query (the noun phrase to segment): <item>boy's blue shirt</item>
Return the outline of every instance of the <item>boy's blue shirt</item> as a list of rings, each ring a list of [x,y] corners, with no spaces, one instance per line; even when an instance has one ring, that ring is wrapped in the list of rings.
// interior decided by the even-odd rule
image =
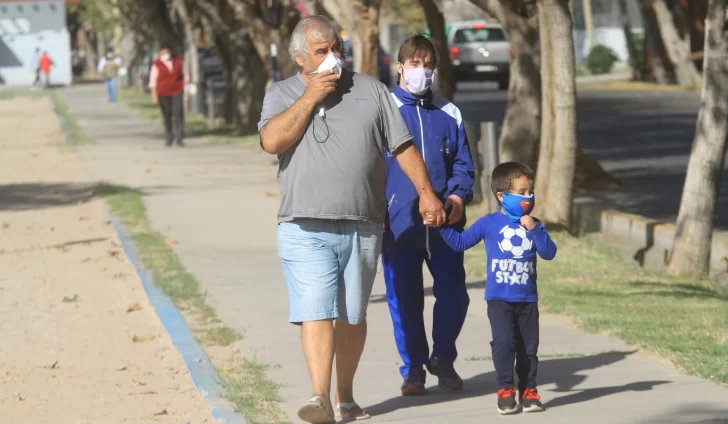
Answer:
[[[392,95],[413,137],[413,143],[422,155],[434,191],[443,202],[451,195],[458,195],[466,205],[473,199],[474,168],[460,110],[452,103],[429,91],[423,96],[417,97],[397,86]],[[419,193],[402,170],[392,153],[385,150],[386,166],[386,194],[389,205],[383,243],[383,252],[401,250],[445,247],[437,229],[424,226],[419,210]],[[461,229],[465,223],[465,215],[457,225]]]
[[[487,260],[487,274],[485,300],[500,300],[510,302],[537,302],[537,253],[543,260],[550,260],[555,257],[557,248],[540,222],[536,220],[536,227],[529,231],[521,225],[513,222],[502,212],[496,212],[479,218],[469,229],[462,232],[450,227],[443,227],[439,230],[445,242],[455,251],[464,251],[485,240]]]

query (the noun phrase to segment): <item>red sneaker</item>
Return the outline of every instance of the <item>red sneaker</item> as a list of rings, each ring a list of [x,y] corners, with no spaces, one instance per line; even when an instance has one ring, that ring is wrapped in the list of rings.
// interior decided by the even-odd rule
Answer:
[[[518,411],[518,404],[516,401],[516,390],[514,387],[509,389],[500,389],[497,394],[498,399],[497,404],[498,412],[503,415],[510,414],[514,413]]]
[[[540,396],[535,388],[527,388],[520,394],[520,402],[524,412],[539,412],[545,409],[540,400]]]

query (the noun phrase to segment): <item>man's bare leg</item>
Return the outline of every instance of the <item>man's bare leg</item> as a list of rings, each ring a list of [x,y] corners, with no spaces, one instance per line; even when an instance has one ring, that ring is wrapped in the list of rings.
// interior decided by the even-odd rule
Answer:
[[[332,320],[325,320],[323,321],[311,321],[302,323],[301,335],[301,339],[303,351],[310,377],[313,396],[320,396],[325,399],[328,404],[323,406],[331,412],[330,401],[332,366],[335,346],[334,337],[334,328]]]
[[[365,320],[356,325],[352,325],[337,319],[335,328],[336,354],[337,388],[336,391],[336,403],[351,403],[355,402],[353,392],[353,383],[355,375],[365,344],[367,332],[367,324]],[[343,419],[365,415],[364,411],[359,408],[340,411]]]

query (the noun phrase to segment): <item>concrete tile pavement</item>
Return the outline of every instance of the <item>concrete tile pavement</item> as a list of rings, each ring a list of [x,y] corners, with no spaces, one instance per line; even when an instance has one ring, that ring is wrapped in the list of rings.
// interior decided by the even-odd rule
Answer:
[[[146,121],[125,105],[107,103],[101,86],[83,86],[60,92],[83,129],[98,144],[77,149],[93,178],[143,189],[148,213],[155,229],[180,242],[173,246],[188,270],[197,276],[210,304],[216,308],[222,321],[246,335],[239,345],[243,352],[272,365],[268,377],[282,383],[282,405],[292,422],[298,422],[295,412],[300,403],[309,397],[308,376],[299,346],[298,329],[286,322],[288,307],[287,294],[276,252],[276,212],[279,200],[273,158],[249,146],[212,145],[191,137],[185,149],[163,147],[160,125]],[[538,421],[545,423],[597,422],[601,423],[696,422],[718,418],[728,420],[728,388],[681,374],[670,366],[637,352],[617,339],[583,333],[563,317],[542,314],[540,391],[548,409],[544,414],[499,417],[495,409],[495,389],[492,362],[481,358],[490,355],[488,325],[481,281],[470,281],[471,307],[459,343],[460,357],[457,366],[467,385],[462,395],[443,395],[434,387],[426,397],[411,399],[398,396],[400,362],[394,346],[381,275],[374,287],[369,313],[369,337],[356,382],[356,398],[374,417],[372,422],[467,423],[488,420]],[[427,297],[426,310],[431,311],[434,298]],[[427,385],[436,387],[436,380],[431,377]]]

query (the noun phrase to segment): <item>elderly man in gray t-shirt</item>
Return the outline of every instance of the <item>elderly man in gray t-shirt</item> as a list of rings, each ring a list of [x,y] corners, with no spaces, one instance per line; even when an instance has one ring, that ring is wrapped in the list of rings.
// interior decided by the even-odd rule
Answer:
[[[282,199],[279,213],[278,248],[289,293],[290,322],[301,325],[302,346],[311,381],[313,397],[298,410],[299,418],[311,423],[335,423],[330,396],[333,357],[336,353],[336,412],[344,420],[369,418],[366,412],[354,402],[352,381],[364,347],[366,335],[366,310],[376,271],[387,204],[385,193],[385,155],[393,155],[420,194],[419,211],[427,225],[438,226],[446,220],[442,204],[432,189],[422,157],[411,142],[411,135],[386,87],[374,78],[341,69],[342,41],[336,28],[325,17],[313,16],[302,20],[293,31],[290,54],[302,69],[293,77],[274,84],[266,94],[259,126],[262,148],[280,158],[278,177]]]

